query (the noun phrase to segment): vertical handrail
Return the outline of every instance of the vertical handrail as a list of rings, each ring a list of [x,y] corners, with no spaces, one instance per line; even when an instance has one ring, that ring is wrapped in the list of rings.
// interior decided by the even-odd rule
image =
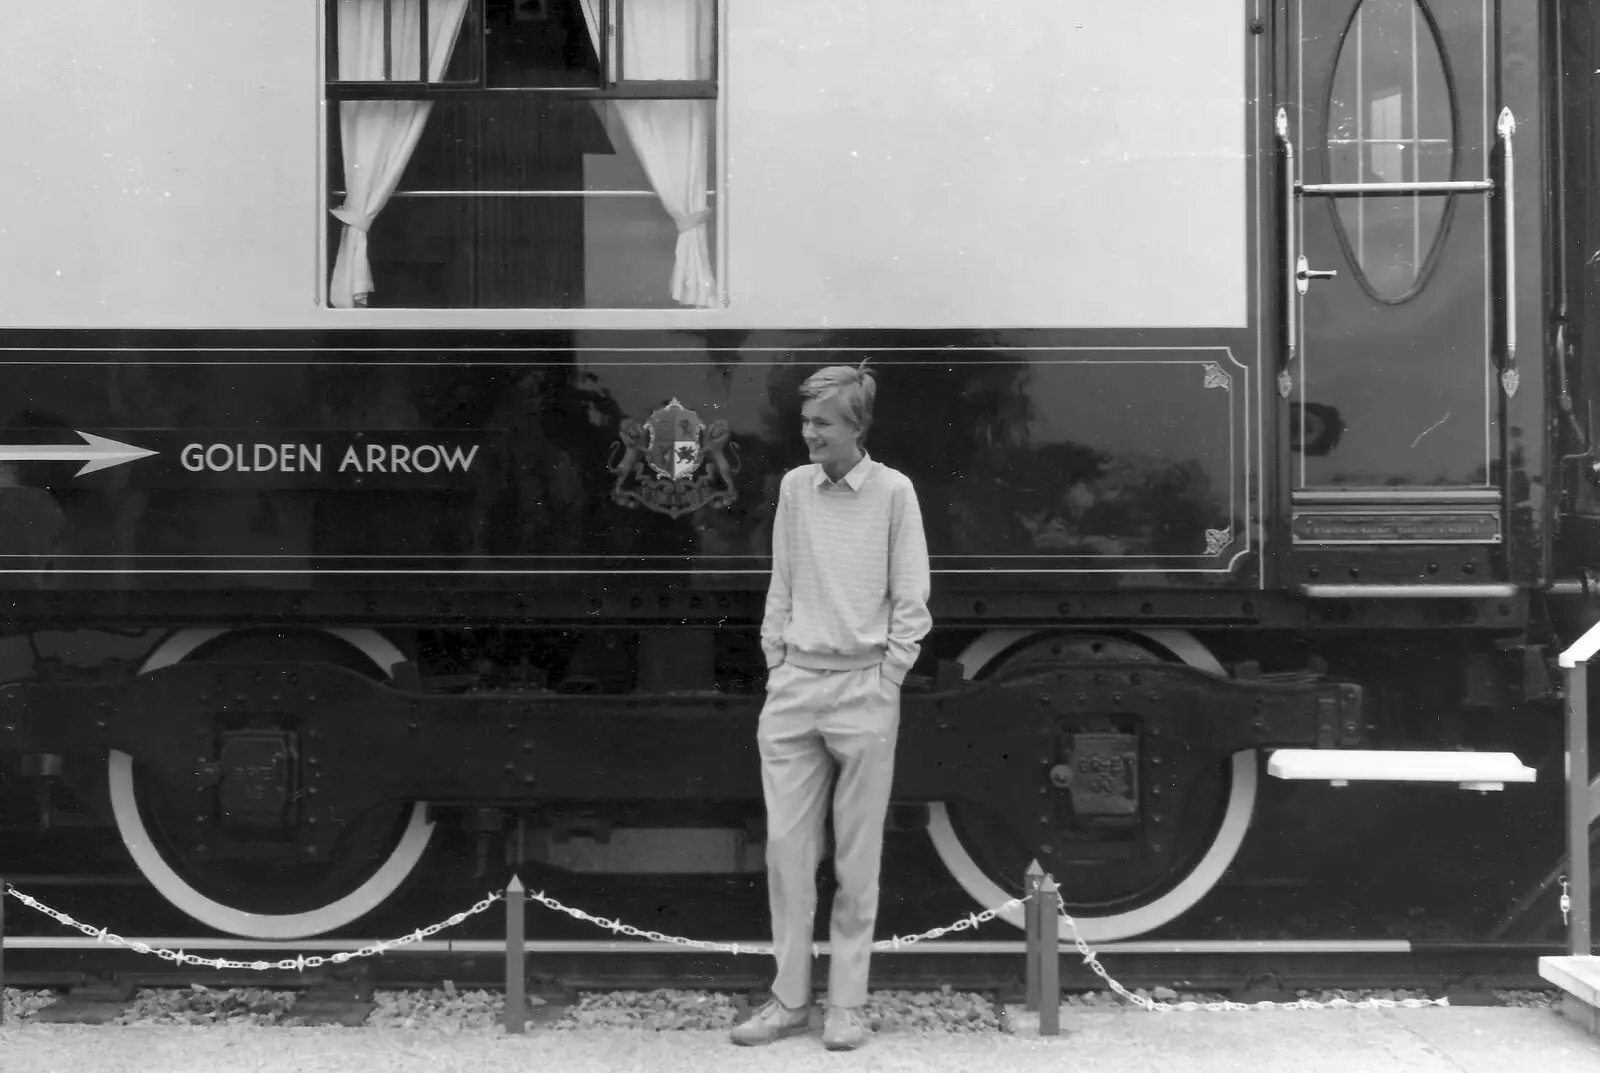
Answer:
[[[1516,363],[1517,341],[1516,237],[1513,137],[1516,125],[1514,117],[1509,107],[1504,107],[1499,114],[1496,127],[1502,143],[1503,155],[1503,200],[1504,224],[1503,233],[1504,255],[1505,331],[1505,355],[1501,378],[1503,391],[1509,397],[1515,395],[1519,380],[1519,372]]]
[[[1559,656],[1559,664],[1565,673],[1566,689],[1566,775],[1568,802],[1567,825],[1570,898],[1568,933],[1570,953],[1574,956],[1592,955],[1591,876],[1589,845],[1589,832],[1591,816],[1587,676],[1589,662],[1600,650],[1600,624],[1596,624]]]
[[[1284,315],[1286,326],[1285,359],[1279,372],[1277,384],[1280,396],[1288,399],[1292,389],[1292,378],[1297,352],[1298,335],[1297,312],[1297,293],[1295,285],[1295,211],[1296,205],[1294,181],[1295,157],[1286,109],[1279,107],[1275,119],[1275,132],[1283,152],[1283,219],[1282,240],[1286,282]]]

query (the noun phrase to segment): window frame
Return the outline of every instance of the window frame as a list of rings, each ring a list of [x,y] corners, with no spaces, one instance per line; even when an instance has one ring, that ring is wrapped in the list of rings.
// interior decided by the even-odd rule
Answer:
[[[1360,212],[1353,226],[1341,209],[1341,196],[1326,198],[1333,235],[1357,285],[1372,300],[1384,306],[1398,306],[1416,299],[1426,288],[1438,267],[1463,191],[1446,189],[1435,192],[1398,190],[1386,196],[1379,193],[1356,195]],[[1409,198],[1413,213],[1419,213],[1424,198],[1444,197],[1444,203],[1431,244],[1417,265],[1412,283],[1400,293],[1384,293],[1372,280],[1365,266],[1365,209],[1369,195],[1374,201]],[[1462,150],[1463,114],[1452,58],[1441,25],[1427,0],[1409,0],[1414,32],[1425,30],[1440,69],[1443,102],[1448,120],[1449,169],[1445,180],[1422,180],[1420,159],[1414,155],[1415,179],[1396,183],[1397,187],[1420,182],[1461,182],[1466,153]],[[1358,42],[1367,5],[1363,0],[1355,4],[1340,31],[1322,94],[1323,135],[1316,147],[1321,156],[1325,182],[1338,184],[1333,151],[1334,94],[1347,48],[1355,44],[1354,107],[1358,136],[1347,143],[1362,146],[1370,145],[1372,140],[1359,136],[1370,99],[1361,94],[1363,75]],[[1423,145],[1419,125],[1413,132],[1414,144]],[[1415,36],[1411,63],[1417,64]],[[1355,183],[1364,182],[1358,167]],[[1421,89],[1416,98],[1420,107]]]
[[[734,268],[729,223],[729,143],[727,138],[729,99],[719,85],[728,66],[729,40],[724,32],[723,9],[729,0],[712,0],[710,51],[712,80],[687,82],[639,80],[595,88],[531,87],[490,88],[462,83],[441,84],[407,81],[361,82],[337,80],[338,0],[323,0],[321,69],[316,75],[322,98],[317,111],[317,216],[325,220],[333,209],[329,127],[338,121],[338,104],[345,100],[428,100],[454,96],[461,99],[492,98],[507,94],[574,99],[710,99],[715,150],[709,182],[713,187],[715,301],[708,307],[571,306],[479,307],[335,308],[330,300],[329,281],[334,262],[324,230],[318,227],[313,244],[317,278],[309,298],[322,312],[377,325],[415,322],[474,325],[503,321],[522,323],[530,316],[553,328],[615,327],[636,324],[640,316],[689,325],[715,323],[732,308]],[[604,19],[614,10],[621,13],[627,0],[602,0]],[[468,0],[468,12],[483,18],[485,0]],[[479,71],[486,71],[480,52]]]
[[[325,75],[323,88],[328,101],[363,100],[423,100],[501,96],[509,94],[553,96],[574,99],[718,99],[721,70],[721,0],[711,0],[711,78],[700,80],[624,79],[622,42],[626,31],[626,0],[600,0],[601,24],[600,84],[592,87],[495,87],[487,84],[487,34],[478,33],[477,77],[472,81],[437,82],[428,78],[428,1],[419,2],[418,50],[420,79],[346,80],[338,79],[338,0],[324,0]],[[486,0],[466,0],[469,18],[476,12],[478,27],[485,26]],[[387,22],[394,0],[382,0]]]

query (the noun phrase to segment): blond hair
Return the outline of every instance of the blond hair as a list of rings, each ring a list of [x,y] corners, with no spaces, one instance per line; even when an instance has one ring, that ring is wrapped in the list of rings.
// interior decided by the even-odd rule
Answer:
[[[801,386],[800,392],[803,398],[819,400],[837,397],[846,418],[863,439],[872,422],[876,386],[874,377],[864,369],[867,362],[863,361],[859,367],[840,365],[826,367],[809,376]]]

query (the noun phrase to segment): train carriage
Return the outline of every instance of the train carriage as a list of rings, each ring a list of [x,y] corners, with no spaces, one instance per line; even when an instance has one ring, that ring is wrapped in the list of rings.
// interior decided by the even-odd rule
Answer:
[[[934,629],[905,694],[894,822],[923,830],[956,889],[987,908],[1011,898],[1030,859],[1046,864],[1091,941],[1139,936],[1185,918],[1225,876],[1251,831],[1263,782],[1419,781],[1517,795],[1558,733],[1552,651],[1591,623],[1594,499],[1586,369],[1589,9],[1524,0],[1199,0],[784,4],[765,0],[143,0],[39,5],[8,20],[0,132],[11,157],[0,215],[0,576],[7,612],[0,656],[5,853],[51,853],[86,829],[111,832],[146,882],[200,925],[243,938],[288,939],[346,930],[397,894],[450,828],[503,840],[510,863],[579,874],[760,873],[760,788],[752,734],[764,680],[759,631],[778,479],[800,461],[798,383],[822,364],[868,361],[881,387],[868,449],[916,482],[932,553]]]

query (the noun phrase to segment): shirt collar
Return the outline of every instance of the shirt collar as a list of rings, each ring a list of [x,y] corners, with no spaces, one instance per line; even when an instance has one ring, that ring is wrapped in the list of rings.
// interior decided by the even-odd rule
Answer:
[[[863,448],[862,459],[842,478],[842,482],[848,484],[852,490],[858,492],[870,475],[873,463],[869,453]],[[837,483],[830,480],[823,466],[818,464],[816,468],[815,483],[819,487],[824,485]]]

